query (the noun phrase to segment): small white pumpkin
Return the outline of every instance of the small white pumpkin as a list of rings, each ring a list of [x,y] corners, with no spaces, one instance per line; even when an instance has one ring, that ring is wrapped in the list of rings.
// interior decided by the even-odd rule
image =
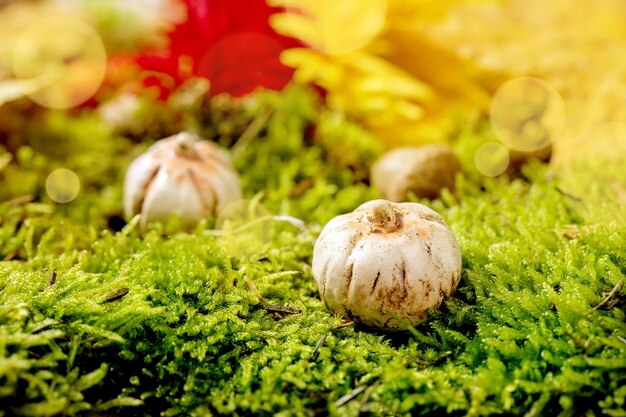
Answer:
[[[331,312],[352,319],[365,325],[386,330],[401,330],[404,325],[395,319],[395,315],[413,326],[426,318],[428,310],[438,308],[444,299],[455,291],[461,276],[461,253],[454,235],[440,215],[426,206],[416,203],[395,203],[384,200],[374,200],[361,205],[353,212],[335,217],[323,229],[314,246],[312,269],[322,299]]]
[[[147,223],[153,221],[165,221],[177,212],[185,226],[192,226],[202,219],[213,217],[231,202],[242,198],[240,181],[226,154],[212,142],[201,140],[189,133],[181,133],[158,141],[145,153],[134,160],[126,172],[124,183],[124,208],[127,218],[141,212],[140,226],[144,228]]]

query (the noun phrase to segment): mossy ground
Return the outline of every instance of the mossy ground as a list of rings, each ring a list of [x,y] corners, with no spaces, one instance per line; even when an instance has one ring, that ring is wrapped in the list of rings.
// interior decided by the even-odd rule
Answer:
[[[281,221],[272,225],[276,233],[257,252],[245,257],[224,251],[224,241],[210,233],[210,221],[191,231],[179,231],[175,221],[140,234],[134,221],[124,226],[120,219],[123,168],[144,148],[106,129],[90,111],[72,115],[53,113],[35,116],[37,123],[6,141],[14,160],[1,170],[0,261],[0,415],[50,416],[55,415],[345,415],[429,415],[626,416],[626,338],[624,278],[626,271],[626,225],[623,206],[602,203],[609,197],[593,186],[582,201],[561,189],[559,179],[545,165],[526,166],[526,179],[482,179],[471,169],[471,147],[485,138],[464,132],[456,145],[465,163],[466,174],[458,178],[458,191],[428,203],[442,214],[457,236],[463,255],[463,277],[458,290],[429,321],[402,334],[383,334],[353,326],[343,327],[341,319],[330,314],[319,299],[310,268],[314,238],[327,220],[379,195],[366,184],[364,167],[381,149],[369,135],[340,116],[319,112],[309,93],[298,90],[260,96],[259,106],[271,109],[269,120],[246,145],[236,144],[235,164],[242,176],[246,197],[256,196],[271,213],[295,216],[307,222],[307,232]],[[69,205],[56,205],[49,201],[42,186],[47,173],[60,165],[76,170],[82,181],[81,195]]]

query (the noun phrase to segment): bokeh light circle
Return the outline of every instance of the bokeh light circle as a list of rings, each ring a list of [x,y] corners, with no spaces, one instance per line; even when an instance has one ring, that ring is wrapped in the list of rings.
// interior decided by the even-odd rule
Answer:
[[[51,172],[46,179],[45,187],[48,195],[52,200],[58,203],[68,203],[75,199],[78,195],[81,187],[79,178],[77,174],[71,170],[64,168],[60,168]]]
[[[556,88],[544,80],[531,77],[519,77],[504,83],[497,91],[492,99],[490,115],[492,127],[498,139],[510,148],[518,151],[531,152],[547,147],[560,135],[563,130],[565,122],[565,108],[563,100]]]
[[[488,142],[483,144],[475,151],[474,158],[475,165],[478,171],[482,174],[489,177],[495,177],[505,172],[508,167],[510,162],[508,148],[497,142]]]
[[[37,82],[41,87],[37,91],[27,94],[30,99],[43,106],[55,109],[67,109],[84,103],[95,93],[101,84],[105,74],[107,58],[105,48],[102,40],[95,30],[79,19],[61,14],[52,14],[44,17],[37,18],[16,37],[12,57],[12,68],[16,78],[27,83]]]
[[[288,32],[290,36],[325,54],[336,55],[353,52],[365,46],[378,36],[385,24],[388,5],[388,0],[312,0],[281,0],[286,13],[276,20],[282,32]]]
[[[242,199],[229,204],[218,213],[216,220],[216,229],[220,230],[222,234],[219,239],[221,247],[230,255],[236,257],[250,257],[263,251],[272,240],[275,234],[275,225],[272,217],[268,211],[255,199],[250,200]]]

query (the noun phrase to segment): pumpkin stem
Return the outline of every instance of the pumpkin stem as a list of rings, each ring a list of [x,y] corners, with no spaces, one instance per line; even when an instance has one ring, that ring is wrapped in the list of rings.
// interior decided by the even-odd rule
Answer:
[[[195,155],[194,146],[197,140],[197,139],[194,135],[184,132],[177,134],[176,137],[176,154],[182,157]]]
[[[377,232],[393,232],[401,227],[402,219],[402,214],[395,209],[393,203],[385,200],[379,200],[374,203],[370,213],[367,216],[368,221],[372,224],[372,231]]]

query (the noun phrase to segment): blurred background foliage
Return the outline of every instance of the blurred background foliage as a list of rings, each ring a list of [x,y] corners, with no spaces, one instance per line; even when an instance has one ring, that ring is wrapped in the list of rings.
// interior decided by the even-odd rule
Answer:
[[[622,54],[626,41],[626,5],[618,0],[580,1],[574,4],[564,0],[501,1],[367,0],[345,0],[340,7],[330,0],[310,1],[270,0],[270,26],[285,37],[275,37],[285,50],[281,56],[282,63],[295,69],[294,82],[314,84],[324,89],[327,106],[357,120],[381,139],[385,146],[454,140],[467,121],[488,117],[490,97],[505,80],[522,75],[538,77],[556,87],[565,102],[567,118],[565,131],[554,140],[553,164],[560,166],[580,157],[597,154],[601,158],[609,142],[625,152],[625,139],[606,138],[607,122],[623,136],[626,129],[626,61]],[[36,16],[58,11],[76,16],[93,25],[101,36],[109,54],[108,73],[96,100],[102,100],[112,93],[107,87],[138,89],[129,85],[150,77],[179,79],[186,66],[193,66],[190,74],[197,75],[200,58],[175,45],[193,32],[199,45],[208,49],[221,39],[235,32],[229,29],[201,37],[204,10],[188,0],[97,1],[93,0],[8,1],[0,7],[0,103],[18,95],[20,88],[13,83],[10,64],[14,37]],[[149,63],[148,70],[140,71],[133,65],[155,54],[161,59],[172,59],[168,65]],[[258,6],[242,5],[240,10],[258,11],[265,6]],[[219,23],[225,27],[238,25],[231,20]],[[217,85],[219,80],[210,80],[212,72],[201,74]],[[260,27],[252,30],[266,34],[269,29]],[[229,62],[217,62],[228,68]],[[588,138],[602,136],[603,141]],[[215,1],[218,12],[221,1]]]
[[[559,92],[565,111],[563,130],[551,136],[551,166],[567,181],[570,192],[581,199],[599,181],[624,203],[623,182],[603,172],[605,166],[620,166],[626,157],[626,64],[622,53],[626,45],[626,6],[619,0],[578,1],[574,4],[564,0],[499,1],[369,0],[344,0],[340,7],[331,0],[306,1],[274,0],[238,3],[236,8],[226,1],[198,2],[187,0],[96,1],[92,0],[25,0],[0,3],[0,128],[2,144],[16,149],[16,132],[30,130],[23,115],[38,115],[43,110],[25,100],[2,106],[39,88],[34,80],[17,80],[12,73],[15,37],[37,17],[60,11],[93,25],[104,42],[108,55],[105,76],[95,96],[81,106],[67,110],[73,114],[96,105],[107,124],[126,124],[121,134],[134,140],[153,140],[182,127],[207,117],[217,121],[227,112],[233,117],[212,126],[220,132],[206,132],[212,137],[241,133],[246,121],[233,123],[236,112],[250,113],[247,94],[259,87],[279,89],[288,82],[318,87],[322,97],[320,104],[365,128],[380,141],[381,149],[432,142],[455,143],[469,129],[482,139],[475,142],[475,149],[483,142],[497,140],[489,121],[493,93],[506,81],[524,75],[545,80]],[[171,108],[193,107],[203,94],[211,94],[212,110],[198,119],[181,111],[172,113]],[[122,114],[133,114],[143,127],[135,125]],[[257,38],[240,37],[241,33],[255,33]],[[237,96],[232,100],[220,96],[220,92]],[[587,178],[581,182],[577,175],[583,171]],[[22,140],[41,140],[24,134]]]

